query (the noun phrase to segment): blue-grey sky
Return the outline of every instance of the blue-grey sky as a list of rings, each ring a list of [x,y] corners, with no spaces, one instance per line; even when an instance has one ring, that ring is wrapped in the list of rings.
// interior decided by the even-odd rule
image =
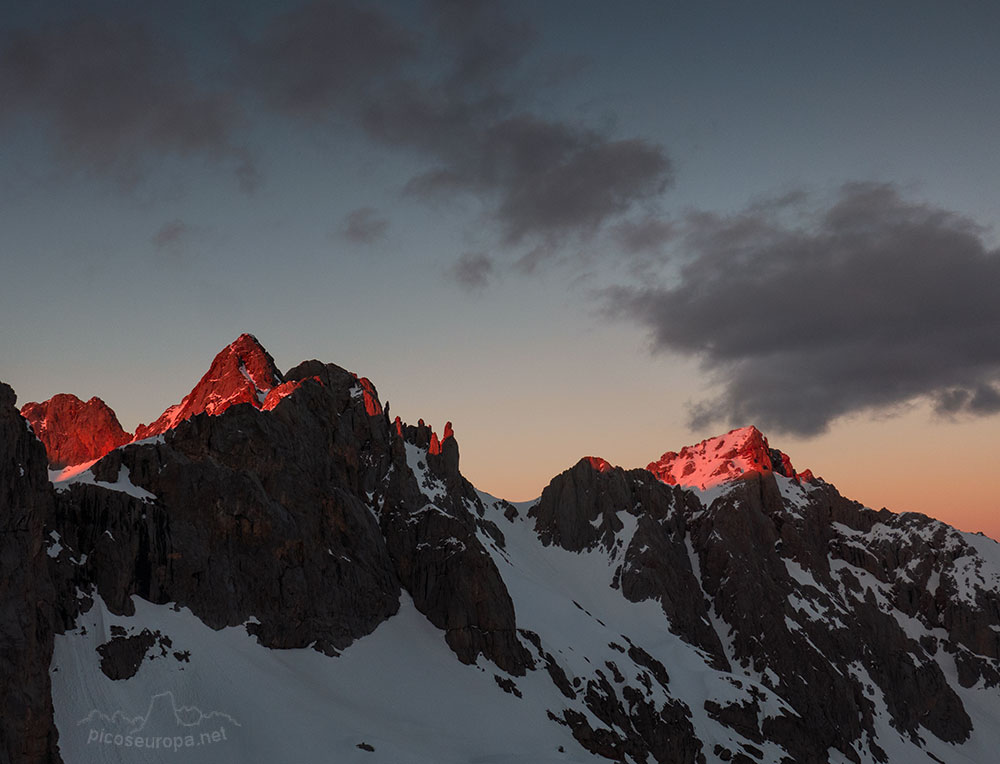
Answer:
[[[315,356],[369,376],[404,419],[454,420],[467,475],[483,489],[518,500],[537,495],[547,478],[591,452],[630,467],[734,426],[755,423],[796,459],[865,503],[929,512],[971,529],[1000,530],[983,478],[994,468],[1000,403],[1000,261],[997,254],[1000,98],[999,9],[994,3],[482,2],[100,2],[19,4],[0,21],[0,377],[14,386],[22,403],[64,392],[104,397],[130,430],[187,393],[217,351],[243,331],[255,333],[283,368]],[[913,491],[914,465],[944,449],[951,469],[933,490]]]

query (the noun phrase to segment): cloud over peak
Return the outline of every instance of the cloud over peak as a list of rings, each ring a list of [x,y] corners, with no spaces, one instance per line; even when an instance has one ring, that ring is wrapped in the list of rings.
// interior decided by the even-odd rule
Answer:
[[[662,146],[637,137],[622,138],[538,113],[522,76],[536,37],[528,22],[510,17],[495,3],[443,0],[428,4],[421,28],[410,33],[392,15],[342,2],[312,4],[280,13],[260,39],[244,43],[240,78],[274,110],[318,123],[339,121],[360,127],[373,142],[407,152],[427,165],[403,184],[410,197],[427,200],[471,194],[483,203],[486,221],[496,225],[496,243],[505,247],[553,245],[589,235],[640,202],[657,198],[673,180],[671,162]]]
[[[654,203],[672,182],[672,163],[663,146],[638,136],[618,135],[556,115],[538,105],[546,100],[544,77],[533,76],[548,63],[538,51],[536,30],[504,5],[476,0],[436,0],[408,9],[338,0],[284,3],[246,21],[208,46],[174,14],[140,5],[113,16],[109,10],[84,12],[0,35],[0,90],[6,115],[26,114],[51,137],[64,163],[132,187],[165,160],[194,158],[230,168],[243,190],[252,191],[260,179],[254,155],[263,149],[259,128],[297,133],[297,139],[364,138],[372,151],[394,150],[403,176],[399,184],[415,200],[474,197],[483,213],[475,224],[484,246],[515,259],[581,242],[641,204]]]
[[[982,230],[970,220],[945,209],[904,199],[892,184],[852,184],[844,186],[832,203],[809,209],[803,197],[775,208],[753,207],[735,216],[695,213],[684,220],[678,276],[667,283],[617,287],[604,292],[608,311],[649,329],[655,351],[695,356],[720,389],[716,396],[698,403],[691,412],[694,424],[758,422],[763,427],[804,435],[821,434],[836,417],[872,409],[885,409],[928,398],[942,414],[982,414],[1000,411],[1000,269],[1000,254],[987,246]]]

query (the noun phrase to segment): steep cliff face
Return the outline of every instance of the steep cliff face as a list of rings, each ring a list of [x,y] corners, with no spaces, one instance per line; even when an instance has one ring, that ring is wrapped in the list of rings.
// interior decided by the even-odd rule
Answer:
[[[732,430],[724,435],[707,439],[697,444],[682,448],[680,452],[666,452],[657,460],[647,465],[647,469],[664,482],[685,487],[705,489],[751,474],[776,474],[795,479],[797,474],[789,457],[779,450],[770,448],[766,437],[756,427],[750,426]],[[809,471],[804,477],[811,479],[813,474]]]
[[[86,564],[74,566],[70,588],[87,590],[89,582],[113,612],[130,613],[132,595],[155,602],[181,602],[213,629],[255,621],[250,630],[269,648],[312,647],[333,655],[398,611],[401,586],[411,593],[419,610],[441,629],[461,659],[472,663],[481,652],[510,670],[523,672],[525,657],[516,642],[513,607],[495,567],[475,536],[476,519],[460,498],[432,506],[407,463],[409,445],[391,429],[379,406],[376,414],[365,395],[378,396],[370,382],[366,391],[354,376],[337,366],[308,362],[288,372],[289,383],[302,383],[269,411],[236,404],[222,415],[198,415],[179,422],[157,442],[138,443],[112,452],[84,473],[60,485],[58,520],[69,557],[85,556]],[[416,458],[421,465],[435,461],[424,449]],[[456,451],[453,479],[458,480]]]
[[[444,630],[448,644],[463,663],[474,663],[481,654],[511,675],[523,675],[533,661],[518,637],[514,606],[497,566],[484,544],[504,544],[493,522],[483,519],[484,507],[474,488],[460,475],[458,445],[448,422],[443,441],[421,420],[417,426],[400,426],[402,437],[393,442],[397,468],[392,476],[403,476],[402,482],[391,479],[382,512],[382,526],[405,588],[412,595],[415,605],[436,626]]]
[[[288,372],[286,381],[246,402],[219,381],[245,379],[239,365],[255,368],[243,337],[218,355],[210,371],[178,411],[185,414],[193,403],[215,400],[217,406],[186,418],[160,418],[174,423],[157,437],[114,450],[86,470],[60,482],[56,518],[64,549],[60,558],[64,592],[93,589],[114,613],[130,613],[133,595],[157,603],[182,603],[213,629],[253,622],[249,630],[268,648],[312,647],[333,655],[398,611],[401,586],[411,594],[418,609],[440,628],[460,659],[471,664],[481,653],[508,671],[523,673],[529,658],[517,640],[513,606],[495,566],[476,536],[476,493],[458,472],[458,449],[450,428],[442,446],[425,426],[391,429],[372,383],[331,364],[308,361]],[[249,380],[283,380],[264,354]]]
[[[161,434],[197,414],[219,415],[233,405],[248,403],[255,408],[261,408],[267,399],[268,394],[282,383],[283,379],[272,358],[253,335],[244,334],[217,354],[208,370],[198,383],[180,403],[170,407],[150,425],[138,425],[135,435],[137,441]]]
[[[246,403],[258,409],[270,410],[300,385],[299,381],[284,381],[272,358],[253,335],[243,334],[215,356],[209,369],[187,396],[178,404],[171,406],[149,425],[140,424],[134,436],[122,428],[114,411],[97,396],[85,402],[70,393],[60,393],[41,403],[27,403],[20,412],[31,423],[35,433],[45,446],[51,467],[58,469],[96,460],[123,444],[160,435],[197,414],[219,415],[231,406]]]
[[[15,408],[16,397],[10,386],[0,383],[0,688],[0,760],[11,762],[58,762],[56,750],[57,734],[54,720],[48,667],[52,656],[55,594],[49,574],[45,544],[45,526],[52,513],[53,498],[47,476],[47,461],[44,447]]]
[[[60,468],[95,460],[117,447],[132,440],[132,435],[122,428],[115,414],[100,398],[94,397],[85,402],[71,394],[57,394],[47,401],[40,403],[27,403],[21,410],[21,414],[30,423],[35,434],[44,445],[51,467]]]
[[[898,740],[923,741],[932,735],[940,750],[969,742],[975,729],[973,718],[984,698],[1000,687],[996,650],[1000,633],[1000,551],[992,540],[961,533],[921,515],[875,512],[841,497],[833,487],[820,481],[801,483],[771,469],[749,470],[725,484],[715,499],[664,485],[657,490],[644,470],[625,471],[586,459],[553,480],[529,512],[540,540],[575,552],[605,549],[614,572],[610,583],[632,601],[659,601],[673,633],[704,652],[706,662],[755,688],[753,697],[727,702],[705,697],[702,706],[711,717],[758,747],[763,741],[779,745],[790,762],[827,762],[835,752],[849,761],[899,761]],[[720,464],[708,449],[709,470],[695,460],[693,473],[709,474]],[[741,749],[723,746],[715,753],[727,761]],[[629,690],[627,685],[615,695],[624,704]]]
[[[93,484],[69,483],[59,497],[59,521],[69,556],[87,555],[85,565],[75,566],[73,586],[87,591],[89,582],[114,612],[130,612],[133,594],[154,602],[180,602],[213,628],[239,625],[254,617],[253,631],[267,646],[287,648],[311,645],[331,654],[373,629],[398,609],[399,585],[375,518],[363,499],[362,485],[376,483],[380,440],[385,446],[385,423],[356,410],[348,390],[311,382],[267,413],[250,406],[235,406],[223,416],[199,415],[180,423],[159,441],[133,445],[112,452],[92,467]],[[120,491],[122,477],[138,491]]]

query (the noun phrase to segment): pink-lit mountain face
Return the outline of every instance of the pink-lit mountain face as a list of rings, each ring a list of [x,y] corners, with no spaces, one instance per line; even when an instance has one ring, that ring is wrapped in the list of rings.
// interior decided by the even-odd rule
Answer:
[[[84,403],[74,395],[60,394],[43,403],[28,403],[21,411],[45,445],[52,466],[59,468],[96,460],[121,445],[163,434],[185,420],[202,413],[217,417],[233,405],[248,404],[259,410],[269,411],[303,384],[304,380],[285,380],[268,352],[252,334],[244,333],[215,356],[208,370],[180,403],[170,406],[151,424],[138,426],[134,435],[122,429],[114,412],[98,397]],[[769,446],[767,439],[756,427],[747,426],[664,455],[645,467],[663,482],[678,486],[705,489],[754,473],[767,474],[774,473],[802,481],[813,479],[811,471],[797,472],[786,454]],[[362,399],[367,415],[380,415],[384,411],[368,378],[353,375],[357,381],[355,394]],[[441,438],[431,432],[430,453],[441,453],[441,443],[454,435],[449,421]],[[613,466],[599,457],[589,457],[592,468],[604,472]]]
[[[94,397],[85,402],[71,394],[58,394],[43,403],[31,402],[21,407],[21,415],[30,423],[35,434],[44,445],[51,465],[60,468],[97,459],[115,448],[132,440],[132,435],[122,428],[113,410],[99,398]]]
[[[270,411],[283,399],[295,392],[307,379],[319,381],[316,376],[286,381],[268,352],[252,334],[244,333],[215,356],[208,370],[180,403],[170,406],[150,425],[139,424],[134,435],[121,428],[114,411],[97,397],[85,403],[72,394],[60,394],[45,402],[26,404],[21,411],[45,446],[51,466],[59,468],[91,462],[102,457],[119,446],[160,435],[199,413],[217,417],[234,405],[248,404],[261,411]],[[368,416],[382,415],[383,409],[371,380],[354,374],[357,383],[352,394],[361,399]],[[437,435],[432,433],[436,453],[441,452]],[[441,442],[451,436],[450,421]]]
[[[93,398],[85,403],[72,394],[58,394],[46,402],[25,404],[21,412],[45,446],[51,466],[60,468],[96,460],[122,445],[161,434],[197,414],[219,415],[231,406],[246,403],[263,410],[269,410],[301,385],[301,381],[284,382],[271,356],[251,334],[243,334],[215,356],[209,369],[187,396],[178,404],[171,406],[149,425],[140,424],[134,435],[121,427],[113,410],[99,398]]]
[[[121,445],[159,435],[197,414],[220,415],[231,406],[245,403],[267,412],[302,385],[303,380],[284,381],[272,358],[253,335],[243,334],[215,356],[209,369],[187,396],[178,404],[171,406],[149,425],[139,424],[134,435],[122,429],[113,410],[97,397],[85,403],[72,394],[60,394],[45,402],[26,404],[21,411],[45,446],[51,465],[60,468],[96,460]],[[363,384],[372,385],[367,379],[362,379],[362,393],[371,399]]]
[[[723,435],[704,440],[697,444],[682,448],[680,452],[667,452],[645,467],[663,482],[684,487],[706,489],[754,473],[766,475],[772,473],[803,481],[813,480],[813,475],[809,469],[801,473],[796,472],[789,457],[779,450],[770,447],[766,438],[754,425],[733,430]]]
[[[216,355],[209,369],[187,396],[179,403],[168,408],[151,424],[138,426],[135,434],[137,441],[161,434],[194,415],[202,413],[218,415],[231,406],[242,403],[248,403],[259,409],[264,407],[269,393],[282,384],[283,380],[272,358],[252,334],[244,334]]]

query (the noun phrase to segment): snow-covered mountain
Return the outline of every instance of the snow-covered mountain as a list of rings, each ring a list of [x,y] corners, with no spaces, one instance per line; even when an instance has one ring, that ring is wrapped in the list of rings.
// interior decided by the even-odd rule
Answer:
[[[51,417],[43,444],[15,408],[13,391],[0,384],[0,486],[3,490],[0,544],[0,762],[434,762],[618,761],[629,762],[990,762],[1000,745],[1000,546],[921,515],[864,509],[809,472],[801,473],[752,426],[732,431],[629,471],[589,456],[553,479],[537,501],[513,504],[478,491],[461,476],[455,432],[393,419],[371,382],[333,365],[309,360],[282,375],[254,338],[246,334],[221,352],[191,394],[124,445],[112,442],[75,466],[48,465],[62,439]]]

